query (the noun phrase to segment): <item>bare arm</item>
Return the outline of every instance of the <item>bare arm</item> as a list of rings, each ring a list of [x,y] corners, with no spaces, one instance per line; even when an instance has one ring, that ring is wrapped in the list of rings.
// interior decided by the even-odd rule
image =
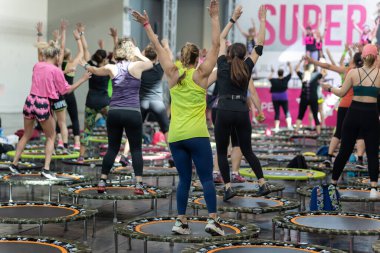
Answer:
[[[110,33],[109,34],[112,38],[113,39],[114,49],[117,47],[118,41],[118,36],[117,29],[115,27],[111,27],[110,29]]]
[[[206,89],[208,82],[208,78],[214,68],[216,64],[220,47],[220,32],[219,9],[219,2],[216,0],[211,0],[210,2],[209,13],[211,20],[212,31],[211,33],[212,43],[212,47],[208,52],[207,56],[205,60],[194,73],[193,78],[194,81],[203,88]]]
[[[257,42],[257,44],[252,52],[250,56],[255,65],[257,61],[260,56],[256,51],[256,47],[259,46],[263,46],[265,41],[265,35],[266,27],[265,29],[266,21],[266,14],[267,10],[264,4],[260,8],[259,13],[260,11],[260,25],[258,37]]]
[[[345,48],[342,54],[341,58],[339,62],[339,65],[342,66],[344,65],[344,61],[347,53],[349,51],[349,47],[347,43],[345,44]]]
[[[230,21],[229,21],[223,30],[220,35],[220,45],[219,56],[224,55],[225,55],[226,51],[226,39],[228,34],[234,23]],[[239,19],[242,13],[242,6],[240,5],[238,5],[235,9],[232,15],[231,19],[237,24],[237,20]]]
[[[74,30],[73,33],[73,35],[77,43],[77,49],[78,51],[76,55],[71,64],[71,67],[76,68],[79,63],[79,62],[83,57],[84,55],[82,41],[81,37],[77,30]]]
[[[167,78],[168,82],[169,88],[173,87],[177,83],[179,76],[178,68],[176,67],[172,61],[170,56],[167,51],[163,48],[159,41],[157,37],[154,33],[149,23],[149,18],[145,10],[143,15],[136,11],[132,11],[132,15],[134,18],[134,20],[138,22],[144,26],[146,32],[149,39],[155,48],[157,52],[158,58]]]
[[[169,45],[169,41],[166,39],[162,39],[161,42],[162,45],[165,50],[170,57],[170,60],[173,61],[173,54],[171,50]]]
[[[253,104],[257,110],[260,115],[262,114],[261,101],[256,90],[252,79],[250,79],[248,88],[250,93],[251,99],[253,103]]]
[[[290,62],[287,62],[287,65],[289,70],[289,74],[292,75],[293,75],[293,68]]]
[[[37,34],[37,43],[42,42],[42,40],[43,32],[42,34],[43,28],[43,24],[42,22],[38,22],[36,26]],[[39,47],[38,50],[38,60],[39,62],[43,61],[43,56],[42,51]]]
[[[333,58],[329,49],[327,48],[326,47],[326,51],[329,59],[331,63],[331,64],[336,66],[336,64]]]
[[[89,51],[88,45],[84,34],[85,30],[85,25],[83,23],[79,23],[75,26],[77,26],[77,29],[81,37],[81,41],[83,49],[84,58],[87,62],[88,61],[91,59],[91,55]]]
[[[301,29],[304,35],[306,34],[306,30],[302,23],[300,21],[298,15],[296,15],[296,18],[298,25]]]
[[[117,75],[117,71],[118,71],[116,66],[112,64],[108,64],[104,66],[100,67],[97,67],[89,65],[86,60],[82,59],[81,58],[80,63],[88,72],[89,72],[97,76],[110,76],[110,78],[115,78],[113,77]]]
[[[339,97],[344,97],[351,88],[352,88],[353,84],[353,70],[350,70],[345,79],[343,84],[340,88],[336,87],[332,87],[330,84],[326,83],[323,84],[323,88],[326,90],[330,91],[334,94]]]
[[[273,78],[273,75],[275,71],[272,65],[271,67],[271,71],[268,77],[268,81],[269,80]]]
[[[303,57],[297,64],[295,70],[297,72],[301,71],[300,70],[301,63],[303,62]]]
[[[355,20],[352,16],[352,21],[354,28],[358,33],[359,31],[359,34],[362,34],[363,30],[362,32],[362,28],[361,30],[358,25],[355,21]]]
[[[85,72],[81,78],[76,82],[72,85],[70,85],[70,88],[68,92],[66,93],[70,93],[77,89],[77,88],[85,82],[91,77],[91,73],[87,72]]]
[[[208,79],[208,86],[209,86],[216,82],[217,78],[217,68],[214,68],[214,69],[210,75]]]
[[[344,74],[346,71],[346,67],[337,66],[326,63],[321,63],[323,62],[316,61],[310,57],[309,56],[305,56],[305,60],[306,60],[311,63],[316,65],[324,69],[330,70],[336,72],[340,74]]]
[[[238,22],[236,22],[236,25],[238,29],[243,36],[247,38],[248,36],[249,38],[249,34],[242,29]]]

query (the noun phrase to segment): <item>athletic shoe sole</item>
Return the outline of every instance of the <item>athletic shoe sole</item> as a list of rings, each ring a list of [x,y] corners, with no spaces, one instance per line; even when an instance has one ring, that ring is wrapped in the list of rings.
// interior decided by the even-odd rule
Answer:
[[[213,228],[208,225],[207,224],[205,228],[205,232],[207,232],[207,233],[212,235],[213,236],[224,236],[225,234],[223,230],[220,231],[222,232],[219,232]]]

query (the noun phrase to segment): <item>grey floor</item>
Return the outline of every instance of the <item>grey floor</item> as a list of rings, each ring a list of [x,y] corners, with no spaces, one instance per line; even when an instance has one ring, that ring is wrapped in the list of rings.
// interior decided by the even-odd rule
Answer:
[[[85,203],[81,203],[100,210],[97,216],[96,233],[96,238],[91,238],[92,226],[91,221],[88,227],[88,245],[92,248],[92,252],[99,253],[114,252],[113,217],[112,201],[88,201]],[[150,207],[152,203],[148,200],[140,200],[136,201],[119,201],[118,208],[118,216],[119,220],[133,218],[139,216],[153,216],[154,214]],[[77,241],[82,241],[83,235],[83,226],[82,222],[69,223],[69,231],[64,231],[63,225],[57,224],[44,225],[43,235],[72,240]],[[302,233],[301,241],[305,243],[309,243],[330,246],[348,251],[349,241],[347,236],[337,236],[331,237],[312,234]],[[33,192],[31,187],[19,186],[14,188],[14,193],[13,197],[14,201],[29,200],[47,200],[47,188],[42,186],[34,186]],[[251,215],[242,215],[242,219],[247,222],[253,222],[262,228],[259,238],[264,239],[271,239],[272,234],[271,219],[276,213],[258,215],[254,217]],[[24,225],[21,229],[16,225],[2,225],[0,227],[0,235],[9,234],[34,235],[38,235],[38,230],[36,226],[32,225]],[[167,243],[148,242],[148,248],[149,252],[179,252],[188,245],[176,243],[172,249]],[[17,129],[22,127],[21,115],[1,115],[6,132],[9,133]],[[371,245],[377,237],[355,237],[355,252],[371,252]],[[132,251],[127,251],[127,243],[126,239],[120,236],[119,239],[119,252],[143,252],[143,245],[142,241],[136,240],[132,240]],[[362,204],[348,203],[344,203],[344,210],[363,212],[368,208]],[[162,199],[158,201],[158,215],[168,215],[169,200]],[[4,202],[9,200],[8,185],[0,184],[0,201]],[[294,192],[295,187],[293,183],[285,183],[287,187],[284,193],[284,197],[288,197],[297,198]],[[171,178],[163,177],[160,180],[160,185],[170,187],[171,185]],[[94,175],[96,172],[87,167],[82,167],[81,172],[85,174]],[[222,217],[234,218],[236,216],[232,213],[222,213]],[[65,168],[70,171],[69,166],[58,164],[59,169]],[[155,179],[146,179],[147,183],[155,184]],[[54,187],[54,199],[56,199],[57,187]],[[64,198],[63,201],[70,203],[70,199]],[[379,207],[376,206],[375,213],[379,213]],[[292,240],[296,239],[295,234],[292,234]],[[207,215],[204,211],[199,214]],[[192,210],[188,209],[190,215]]]

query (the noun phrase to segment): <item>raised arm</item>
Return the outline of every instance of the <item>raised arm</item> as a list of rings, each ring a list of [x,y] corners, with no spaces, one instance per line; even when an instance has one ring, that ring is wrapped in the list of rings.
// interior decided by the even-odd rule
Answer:
[[[273,77],[273,75],[275,71],[273,67],[274,66],[271,66],[271,70],[269,76],[268,75],[268,80],[272,79]]]
[[[351,88],[353,85],[353,71],[355,70],[350,70],[344,80],[344,82],[340,88],[336,87],[332,87],[331,85],[327,83],[323,83],[323,86],[322,86],[324,90],[331,92],[337,96],[340,97],[344,97]]]
[[[349,46],[347,42],[345,45],[345,48],[340,59],[339,64],[340,66],[344,66],[344,61],[347,53],[350,49],[349,50]]]
[[[84,55],[83,47],[82,42],[82,37],[78,31],[79,30],[74,30],[73,33],[73,35],[76,41],[77,45],[77,50],[78,50],[76,55],[72,62],[73,66],[72,67],[76,68],[76,67],[79,63],[80,59],[82,59]]]
[[[236,22],[236,25],[238,29],[243,36],[247,38],[248,36],[249,38],[249,34],[243,30],[238,22]]]
[[[139,22],[144,27],[148,37],[151,42],[155,48],[156,49],[159,61],[164,71],[168,81],[168,84],[169,88],[173,87],[177,83],[179,76],[178,68],[176,67],[172,61],[170,56],[167,51],[163,48],[159,41],[157,37],[154,33],[151,27],[149,22],[149,18],[145,10],[144,11],[144,15],[143,15],[138,12],[134,10],[132,13],[132,15],[135,21]]]
[[[209,86],[216,82],[217,78],[217,68],[214,68],[208,79],[208,86]]]
[[[362,34],[363,30],[360,28],[359,27],[354,18],[355,17],[350,18],[352,19],[352,21],[354,28],[358,33],[359,31],[359,34]]]
[[[287,64],[290,76],[291,75],[293,75],[293,68],[291,63],[289,62],[287,62]]]
[[[298,15],[296,15],[296,18],[298,25],[302,31],[304,35],[306,34],[306,30],[304,26],[302,25],[304,24],[300,22]]]
[[[336,64],[333,58],[329,49],[330,48],[326,48],[326,52],[329,59],[332,65],[336,66]]]
[[[110,76],[110,78],[114,78],[115,75],[116,77],[118,71],[116,65],[110,64],[100,67],[91,66],[84,58],[80,59],[80,65],[82,65],[85,70],[97,76]]]
[[[173,54],[171,50],[169,45],[169,41],[167,39],[163,39],[162,38],[161,43],[163,47],[166,51],[169,56],[170,56],[170,60],[173,61]]]
[[[304,58],[300,58],[302,59],[297,63],[295,70],[297,73],[300,71],[300,67],[302,62],[303,62]]]
[[[60,25],[60,30],[61,40],[60,51],[58,65],[61,66],[63,62],[64,58],[65,51],[66,39],[66,32],[68,23],[67,20],[62,19]]]
[[[220,45],[219,56],[224,55],[225,55],[226,51],[226,39],[228,34],[234,23],[238,22],[237,21],[240,17],[242,13],[242,6],[240,5],[238,5],[235,9],[233,13],[231,18],[223,30],[220,35]]]
[[[118,36],[117,29],[115,27],[111,27],[110,29],[110,33],[109,34],[112,38],[113,39],[114,49],[117,47],[118,41]]]
[[[82,23],[77,23],[77,25],[76,26],[80,36],[81,36],[81,41],[83,49],[84,58],[87,62],[88,61],[91,59],[91,55],[89,51],[87,42],[84,34],[85,32],[85,25]]]
[[[208,85],[208,78],[215,66],[217,61],[218,55],[220,48],[220,32],[219,9],[219,4],[218,0],[211,0],[209,8],[208,8],[211,19],[212,31],[211,33],[212,43],[211,49],[209,50],[205,60],[194,73],[193,79],[197,84],[206,89]]]
[[[265,41],[265,37],[266,27],[265,29],[266,21],[266,16],[267,10],[264,4],[261,6],[260,7],[259,13],[260,19],[260,24],[258,37],[256,46],[254,48],[250,56],[253,62],[256,64],[257,61],[260,56],[262,55],[263,47]]]
[[[340,74],[344,74],[346,71],[346,67],[337,66],[326,63],[323,63],[319,61],[317,61],[308,56],[305,56],[305,60],[320,67],[324,69],[330,70],[336,72]]]
[[[42,42],[43,32],[42,34],[43,28],[43,24],[42,22],[38,22],[36,25],[37,35],[37,44],[41,42]],[[43,56],[42,51],[39,47],[38,49],[38,62],[43,61]]]
[[[258,118],[260,122],[264,121],[265,119],[262,109],[261,105],[261,101],[256,90],[252,79],[251,78],[249,84],[248,88],[250,93],[250,98],[254,106],[258,112]]]

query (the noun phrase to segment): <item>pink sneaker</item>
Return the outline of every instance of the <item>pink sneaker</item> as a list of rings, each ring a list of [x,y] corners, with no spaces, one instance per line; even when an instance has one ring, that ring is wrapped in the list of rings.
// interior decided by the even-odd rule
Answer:
[[[57,146],[58,149],[63,149],[64,148],[64,144],[62,140],[59,140]]]
[[[74,151],[80,151],[80,144],[74,144],[74,149],[73,147]]]
[[[247,180],[239,174],[232,174],[232,178],[231,182],[234,183],[243,183]]]

